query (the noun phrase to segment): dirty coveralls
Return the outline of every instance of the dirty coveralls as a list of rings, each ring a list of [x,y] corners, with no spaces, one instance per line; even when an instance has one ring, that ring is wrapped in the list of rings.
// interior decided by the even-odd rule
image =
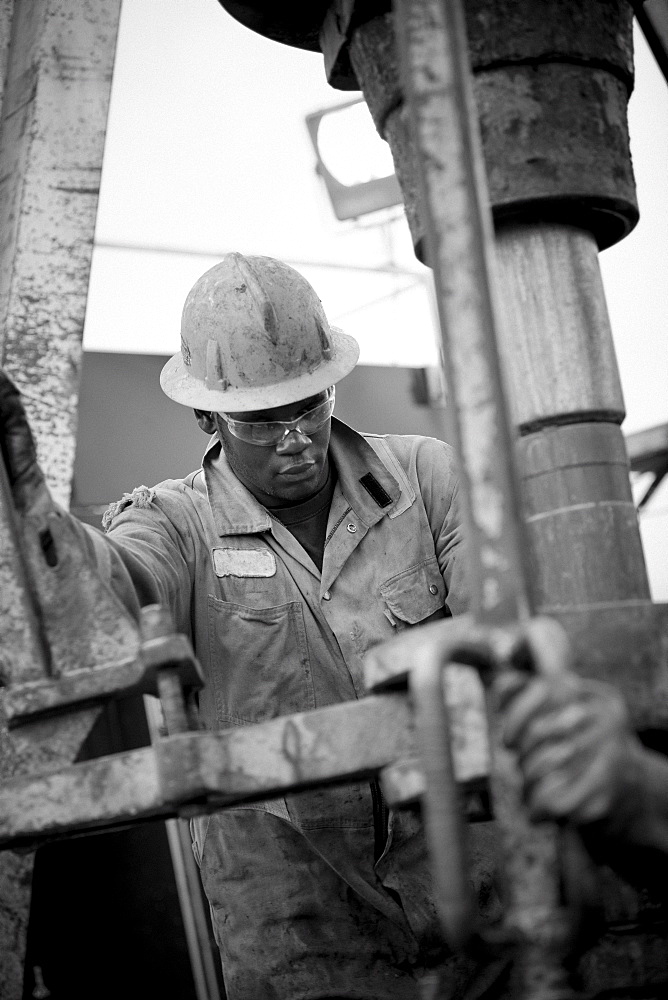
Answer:
[[[160,601],[173,609],[176,628],[190,637],[206,678],[199,705],[204,725],[213,730],[241,726],[364,696],[362,657],[367,650],[409,627],[465,609],[463,552],[452,449],[443,442],[419,436],[363,436],[333,417],[330,456],[339,475],[331,504],[321,573],[290,531],[256,500],[231,471],[215,438],[211,441],[200,473],[138,491],[112,506],[105,535],[95,531],[94,545],[99,568],[135,615],[141,605]],[[416,981],[430,962],[443,954],[419,822],[404,812],[387,816],[376,783],[361,782],[228,809],[193,821],[194,848],[219,945],[228,1000],[308,1000],[343,996],[363,1000],[406,1000],[419,996]]]

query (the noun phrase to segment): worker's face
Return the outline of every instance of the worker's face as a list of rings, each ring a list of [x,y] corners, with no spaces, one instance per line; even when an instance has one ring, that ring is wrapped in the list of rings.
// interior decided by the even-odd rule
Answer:
[[[295,503],[306,499],[316,493],[326,482],[328,470],[327,457],[331,428],[331,416],[319,428],[307,434],[300,428],[290,430],[278,443],[267,446],[241,439],[233,433],[223,415],[214,412],[211,417],[220,438],[227,459],[235,474],[260,502],[269,507],[287,503]],[[328,399],[327,391],[300,401],[280,407],[241,413],[229,413],[224,416],[235,422],[231,425],[239,432],[238,423],[264,423],[275,421],[294,421]]]

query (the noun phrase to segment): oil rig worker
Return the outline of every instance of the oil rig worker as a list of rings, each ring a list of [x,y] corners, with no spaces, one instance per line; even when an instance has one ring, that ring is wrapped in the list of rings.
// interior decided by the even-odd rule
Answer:
[[[141,606],[160,602],[171,609],[176,628],[190,638],[207,680],[198,700],[202,727],[221,730],[363,697],[362,658],[367,650],[406,629],[467,609],[466,561],[453,452],[446,443],[426,437],[360,434],[333,416],[336,383],[353,369],[360,353],[355,339],[330,325],[314,289],[296,270],[273,258],[229,253],[194,284],[183,308],[181,349],[163,368],[160,385],[170,398],[192,410],[209,440],[200,471],[150,487],[138,487],[108,508],[100,531],[76,522],[81,541],[102,575],[136,618]],[[389,812],[376,781],[361,781],[231,808],[192,821],[193,844],[221,955],[227,1000],[287,1000],[353,997],[357,1000],[412,1000],[424,995],[439,966],[443,996],[475,998],[486,990],[490,973],[449,954],[439,928],[419,818],[408,812]],[[5,375],[0,384],[0,419],[4,454],[18,510],[52,508],[20,397]],[[494,908],[489,864],[480,860],[480,898]]]
[[[594,860],[608,865],[634,885],[656,892],[665,902],[668,892],[668,756],[642,744],[632,727],[624,699],[614,686],[555,667],[566,660],[567,652],[558,648],[564,638],[549,619],[535,618],[528,626],[528,639],[540,641],[542,648],[552,650],[555,670],[548,665],[543,675],[509,674],[496,680],[505,743],[518,754],[527,806],[534,821],[551,820],[576,826]]]

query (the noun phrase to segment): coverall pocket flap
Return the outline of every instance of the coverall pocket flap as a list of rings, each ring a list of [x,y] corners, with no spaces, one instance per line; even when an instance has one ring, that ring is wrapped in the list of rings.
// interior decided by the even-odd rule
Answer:
[[[445,586],[436,559],[429,559],[390,578],[381,585],[380,592],[390,610],[397,618],[411,625],[422,621],[444,608],[446,593]]]

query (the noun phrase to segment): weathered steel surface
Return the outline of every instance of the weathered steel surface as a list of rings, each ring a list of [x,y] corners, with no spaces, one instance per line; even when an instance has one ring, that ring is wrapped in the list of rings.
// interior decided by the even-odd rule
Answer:
[[[16,0],[0,133],[0,315],[3,340],[0,358],[24,394],[44,470],[56,498],[67,506],[73,462],[81,344],[120,0]]]
[[[500,301],[502,335],[499,342],[513,423],[523,432],[543,423],[582,419],[589,412],[593,418],[621,423],[625,414],[623,398],[595,239],[585,228],[579,228],[547,223],[508,224],[496,230],[496,261],[499,285],[505,291]]]
[[[518,216],[536,221],[547,218],[592,230],[601,248],[624,237],[637,222],[638,212],[629,147],[626,108],[633,83],[632,12],[625,0],[594,0],[583,5],[579,0],[550,0],[550,4],[537,4],[529,0],[466,0],[470,60],[475,76],[475,92],[495,220]]]
[[[644,600],[650,604],[645,584],[646,578],[644,556],[640,541],[636,536],[637,514],[633,504],[612,500],[608,501],[589,501],[530,515],[527,524],[532,553],[533,576],[536,597],[542,609],[553,609],[588,604],[633,601],[639,605]]]
[[[14,0],[0,0],[0,107],[1,105],[8,62],[11,26],[14,8]]]
[[[637,601],[630,601],[568,608],[547,609],[549,614],[558,619],[570,637],[576,672],[616,685],[625,697],[630,717],[637,730],[668,729],[668,610],[668,605]]]
[[[622,239],[638,221],[638,210],[629,146],[626,110],[633,79],[631,12],[625,0],[582,4],[577,0],[556,0],[547,4],[508,1],[467,0],[465,6],[475,99],[487,176],[488,194],[496,224],[509,219],[568,223],[592,231],[600,248]],[[372,6],[345,44],[333,36],[321,36],[326,65],[337,68],[331,84],[342,88],[345,63],[351,64],[353,80],[359,81],[380,135],[390,143],[403,193],[407,217],[418,259],[425,260],[425,221],[414,176],[416,167],[393,44],[393,19]],[[331,55],[326,46],[338,46],[343,49]]]
[[[436,900],[446,941],[453,950],[460,950],[468,946],[476,929],[477,909],[469,876],[469,859],[463,817],[455,775],[449,711],[445,696],[444,669],[453,658],[446,642],[440,647],[429,646],[416,656],[409,678],[410,689],[416,713],[416,736],[425,777],[425,787],[422,799],[422,813],[436,890]]]
[[[264,798],[289,787],[306,787],[334,780],[350,780],[374,773],[407,752],[410,710],[402,694],[367,698],[305,713],[281,717],[262,724],[218,733],[183,734],[161,742],[156,748],[165,796],[182,801],[206,794],[222,805],[240,799]],[[200,779],[200,788],[192,786],[195,773]]]
[[[15,658],[11,646],[6,653],[7,687],[3,693],[5,714],[9,723],[14,725],[36,715],[121,693],[134,687],[152,694],[156,691],[155,675],[157,666],[154,649],[139,659],[139,630],[115,595],[103,582],[82,551],[79,538],[68,518],[55,513],[15,518],[15,536],[9,539],[25,555],[25,577],[30,581],[31,595],[17,591],[21,599],[34,598],[39,615],[40,634],[44,636],[49,654],[48,662],[39,672],[40,662],[27,656]],[[177,637],[160,652],[188,662],[187,671],[194,672],[192,648],[184,637]],[[42,540],[49,535],[48,556],[44,552]],[[9,544],[5,553],[13,554]],[[68,729],[64,720],[63,733]]]
[[[417,738],[426,779],[423,808],[444,931],[451,942],[461,948],[477,933],[484,937],[487,929],[476,925],[461,874],[466,871],[467,838],[462,836],[459,794],[455,784],[454,762],[450,763],[450,746],[457,747],[448,730],[452,711],[445,712],[442,684],[449,664],[462,660],[475,666],[488,682],[497,672],[510,666],[518,655],[528,665],[521,624],[495,629],[479,624],[466,615],[424,627],[418,637],[408,634],[368,652],[365,662],[367,684],[392,689],[407,681],[415,704]],[[483,707],[485,730],[489,727],[492,750],[488,767],[494,815],[498,822],[502,851],[505,910],[503,926],[494,930],[499,943],[516,944],[512,971],[514,996],[547,1000],[573,996],[568,970],[574,940],[575,908],[564,903],[562,886],[562,846],[557,828],[550,824],[532,826],[523,807],[521,776],[514,759],[504,748],[493,714]],[[554,660],[553,648],[537,650],[531,658],[538,673],[547,659]],[[566,652],[569,644],[555,622],[548,641]]]
[[[77,764],[39,777],[18,776],[0,787],[0,846],[5,847],[21,842],[30,843],[46,837],[161,816],[208,811],[235,803],[265,798],[301,788],[369,776],[408,754],[411,746],[411,710],[404,694],[390,694],[276,719],[266,723],[219,732],[187,732],[157,740],[153,746]]]
[[[623,503],[632,502],[628,460],[624,440],[614,423],[583,421],[564,425],[556,423],[542,432],[524,435],[517,444],[522,474],[522,491],[526,509],[537,512],[544,511],[554,502],[560,507],[575,504],[613,500]]]
[[[632,15],[628,4],[609,0],[588,0],[587,4],[575,3],[571,0],[550,0],[549,4],[543,3],[537,12],[534,0],[465,0],[470,62],[474,71],[491,64],[532,63],[563,58],[574,64],[595,64],[619,77],[630,91],[633,84],[633,59],[631,27]]]
[[[202,688],[204,684],[204,677],[200,666],[194,655],[190,641],[184,636],[175,632],[171,612],[165,605],[153,604],[141,608],[140,629],[142,641],[140,656],[141,663],[154,681],[160,701],[166,731],[170,735],[198,728],[196,715],[192,708],[191,696],[193,692]]]
[[[620,428],[615,424],[603,422],[582,422],[574,424],[549,427],[521,438],[517,446],[522,479],[522,494],[531,547],[532,581],[537,603],[543,609],[567,608],[620,601],[650,602],[650,595],[636,511],[630,487],[628,461]],[[587,553],[586,558],[578,558],[577,553]]]
[[[352,66],[379,134],[390,145],[396,173],[401,187],[406,216],[418,259],[424,260],[424,225],[420,205],[419,172],[417,151],[410,134],[409,114],[400,77],[393,15],[387,12],[361,24],[351,37],[347,51]]]
[[[526,548],[521,521],[508,414],[506,410],[497,345],[498,311],[494,286],[492,227],[469,70],[464,17],[461,4],[397,0],[395,11],[403,81],[411,109],[411,126],[418,153],[427,257],[433,269],[441,324],[443,354],[463,484],[472,562],[479,574],[475,581],[472,629],[525,622],[531,610]],[[515,763],[505,752],[497,728],[492,726],[492,793],[502,847],[508,902],[503,923],[508,934],[521,942],[512,968],[516,992],[527,999],[571,997],[566,961],[572,941],[571,917],[561,898],[559,841],[556,826],[533,827],[522,808],[521,783]],[[444,883],[453,878],[453,868],[446,860],[450,841],[458,843],[452,817],[457,813],[442,773],[434,767],[425,800],[435,806],[430,842],[437,869],[444,869],[439,896],[444,931],[451,931],[453,903]],[[471,933],[464,917],[460,934],[453,932],[458,945]],[[457,659],[455,639],[445,647]],[[504,658],[497,653],[493,665],[498,668]],[[465,650],[476,639],[464,639]]]
[[[665,668],[668,657],[668,605],[630,601],[575,607],[542,609],[561,624],[569,639],[573,661],[572,666],[579,674],[614,684],[624,694],[631,719],[638,730],[656,729],[668,726],[668,673]],[[472,667],[454,664],[445,671],[446,695],[450,711],[456,775],[459,781],[473,780],[478,775],[487,775],[489,750],[485,709],[478,681],[474,681]],[[369,691],[402,690],[406,687],[411,666],[425,645],[442,642],[455,625],[472,635],[465,618],[461,615],[455,620],[435,622],[373,649],[365,656],[365,682]],[[413,780],[409,759],[406,765],[407,796]],[[390,787],[404,780],[400,772],[390,776]]]
[[[87,668],[99,668],[136,654],[139,647],[139,629],[120,601],[100,577],[85,555],[78,535],[69,518],[55,512],[43,515],[31,515],[22,519],[22,535],[33,587],[51,654],[51,673],[54,678]],[[47,552],[43,551],[43,541],[47,536],[49,540]]]
[[[159,634],[145,632],[146,612],[158,607],[163,611],[162,605],[150,605],[141,609],[141,618],[140,622],[141,638],[140,661],[147,677],[151,677],[155,672],[168,666],[176,670],[184,687],[201,688],[205,682],[201,667],[196,659],[190,642],[187,637],[174,631],[173,625],[169,633]]]
[[[552,63],[539,67],[525,65],[476,73],[476,97],[485,149],[490,189],[496,224],[507,219],[553,220],[586,228],[594,234],[601,250],[627,236],[639,219],[630,155],[627,119],[628,88],[614,75],[591,66],[576,66]]]
[[[57,498],[68,504],[73,461],[81,343],[120,0],[15,0],[9,46],[3,50],[5,84],[0,131],[0,361],[23,391],[50,487]],[[48,721],[26,727],[20,735],[9,736],[3,719],[0,725],[0,781],[12,775],[38,772],[72,761],[97,715],[94,711],[74,712],[63,729]],[[0,859],[0,995],[5,1000],[18,1000],[22,995],[22,974],[32,858],[4,854]],[[11,601],[19,600],[12,556],[7,564],[8,519],[5,513],[1,521],[0,577],[5,595],[11,587]],[[6,43],[11,7],[5,1],[0,8],[0,28]],[[9,638],[16,637],[15,616],[9,615]],[[3,640],[6,617],[2,618]]]
[[[204,681],[201,668],[186,637],[175,633],[143,639],[140,648],[137,628],[124,609],[85,559],[67,521],[56,515],[47,519],[58,539],[57,549],[62,557],[54,568],[46,563],[36,542],[39,533],[29,532],[35,543],[31,557],[46,631],[57,654],[52,676],[16,680],[11,673],[3,695],[6,716],[11,727],[16,727],[37,716],[65,710],[85,702],[100,702],[107,698],[135,692],[156,695],[160,694],[162,674],[174,673],[185,711],[184,691],[202,688]],[[11,655],[7,659],[11,669],[13,659]]]
[[[510,224],[497,229],[497,269],[503,292],[500,348],[513,421],[523,435],[515,445],[522,486],[522,503],[530,543],[533,590],[538,607],[551,610],[624,602],[628,621],[628,601],[636,602],[640,623],[645,620],[642,604],[651,600],[637,516],[628,479],[629,468],[621,428],[624,406],[594,236],[567,226],[542,224]]]
[[[492,281],[492,236],[487,204],[485,180],[468,73],[464,28],[458,4],[442,13],[440,5],[400,2],[396,9],[405,84],[411,105],[415,144],[419,154],[429,260],[433,269],[442,334],[442,346],[452,414],[450,425],[456,435],[464,493],[473,572],[474,616],[492,624],[525,618],[529,611],[524,549],[510,433],[496,347],[497,309]]]
[[[31,846],[57,833],[70,833],[124,823],[134,818],[148,818],[167,812],[161,791],[156,759],[152,748],[143,748],[73,765],[39,777],[21,777],[0,786],[0,800],[4,818],[0,834],[0,847],[14,846],[19,842]]]

